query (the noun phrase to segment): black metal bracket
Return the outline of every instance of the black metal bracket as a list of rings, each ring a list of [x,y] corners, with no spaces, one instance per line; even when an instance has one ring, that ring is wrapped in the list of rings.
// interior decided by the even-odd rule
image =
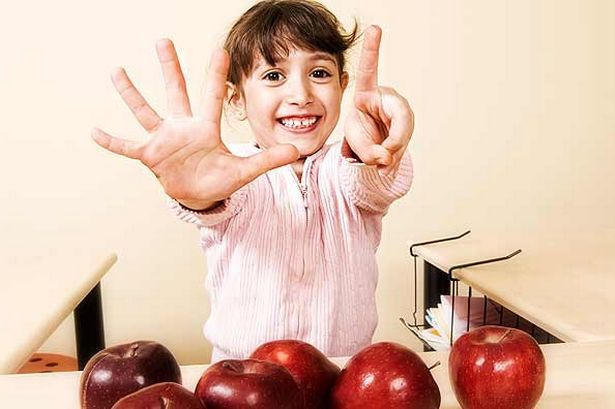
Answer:
[[[506,256],[494,258],[486,260],[483,260],[475,262],[466,263],[453,266],[448,269],[448,273],[453,281],[458,281],[458,279],[453,276],[452,272],[457,269],[465,268],[479,265],[491,263],[505,260],[509,259],[522,252],[523,250],[519,249]]]
[[[409,251],[414,260],[414,304],[413,319],[414,325],[408,324],[403,318],[399,318],[406,327],[411,327],[418,328],[425,327],[425,324],[418,324],[416,315],[417,313],[417,273],[416,260],[418,255],[414,253],[414,248],[421,246],[449,241],[459,239],[471,233],[471,230],[467,230],[467,231],[461,234],[456,236],[421,242],[410,245]]]
[[[409,251],[410,251],[410,255],[415,258],[419,256],[413,252],[413,248],[425,245],[443,242],[454,240],[461,238],[471,233],[471,230],[467,230],[467,231],[457,236],[439,239],[428,241],[417,243],[411,245]]]
[[[459,280],[453,276],[453,270],[492,263],[509,259],[522,252],[523,250],[519,249],[506,256],[473,262],[466,263],[452,266],[448,270],[449,277],[453,285],[453,289],[451,292],[451,322],[450,341],[450,345],[453,345],[454,327],[455,298],[458,294],[458,284]],[[468,300],[467,313],[468,317],[466,330],[469,331],[469,323],[471,301],[472,287],[468,287]]]

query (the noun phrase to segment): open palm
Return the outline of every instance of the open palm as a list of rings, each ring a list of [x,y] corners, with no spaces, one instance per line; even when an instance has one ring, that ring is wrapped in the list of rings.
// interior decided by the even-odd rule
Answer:
[[[184,78],[172,41],[164,39],[157,42],[156,47],[166,86],[168,110],[168,118],[161,118],[145,100],[133,84],[123,69],[114,70],[112,80],[117,90],[140,124],[152,136],[148,141],[141,143],[112,136],[97,128],[92,131],[92,137],[102,147],[116,154],[139,160],[155,174],[167,194],[188,207],[195,209],[204,209],[227,197],[268,170],[294,162],[300,155],[293,145],[278,145],[249,157],[234,156],[222,141],[220,122],[227,88],[226,81],[229,65],[229,55],[223,50],[215,50],[211,59],[204,102],[201,116],[193,116]]]

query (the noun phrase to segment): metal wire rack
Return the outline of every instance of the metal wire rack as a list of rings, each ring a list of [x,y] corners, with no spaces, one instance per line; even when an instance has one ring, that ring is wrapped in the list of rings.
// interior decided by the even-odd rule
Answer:
[[[539,344],[564,342],[556,337],[519,315],[511,311],[487,297],[486,295],[482,295],[482,319],[476,319],[476,311],[470,310],[477,305],[477,297],[473,295],[472,287],[465,284],[454,276],[454,271],[463,268],[504,261],[509,259],[521,253],[521,249],[516,250],[507,255],[488,259],[469,262],[452,266],[445,272],[428,262],[424,260],[423,283],[423,317],[420,324],[417,317],[418,309],[418,275],[417,262],[418,256],[414,251],[417,247],[454,240],[458,240],[470,234],[472,230],[468,230],[460,235],[416,243],[409,246],[409,253],[413,260],[414,288],[414,308],[412,314],[412,322],[400,317],[402,323],[423,345],[426,351],[435,349],[433,345],[426,340],[420,331],[431,327],[429,320],[424,317],[429,317],[429,310],[438,306],[442,296],[450,296],[450,325],[448,339],[450,347],[453,343],[456,337],[471,329],[471,325],[498,325],[517,328],[529,333]],[[455,309],[457,300],[461,297],[467,304],[465,315],[465,328],[455,327],[455,322],[459,322]],[[460,291],[460,285],[464,291]],[[470,318],[474,313],[474,319]]]

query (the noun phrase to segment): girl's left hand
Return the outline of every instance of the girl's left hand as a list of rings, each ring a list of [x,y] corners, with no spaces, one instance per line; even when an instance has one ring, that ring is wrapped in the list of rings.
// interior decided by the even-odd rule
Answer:
[[[377,165],[381,173],[388,174],[396,171],[412,135],[414,127],[414,116],[407,100],[391,88],[378,86],[377,74],[380,43],[382,32],[378,26],[370,26],[365,30],[364,39],[356,80],[354,99],[354,106],[345,123],[345,140],[362,162],[368,165]]]

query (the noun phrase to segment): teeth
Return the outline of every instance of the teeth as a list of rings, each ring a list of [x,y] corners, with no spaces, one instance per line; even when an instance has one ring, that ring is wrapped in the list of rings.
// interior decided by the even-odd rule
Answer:
[[[303,128],[311,126],[317,121],[317,117],[309,117],[311,118],[299,119],[293,119],[285,118],[281,120],[282,124],[287,127],[292,128]]]

